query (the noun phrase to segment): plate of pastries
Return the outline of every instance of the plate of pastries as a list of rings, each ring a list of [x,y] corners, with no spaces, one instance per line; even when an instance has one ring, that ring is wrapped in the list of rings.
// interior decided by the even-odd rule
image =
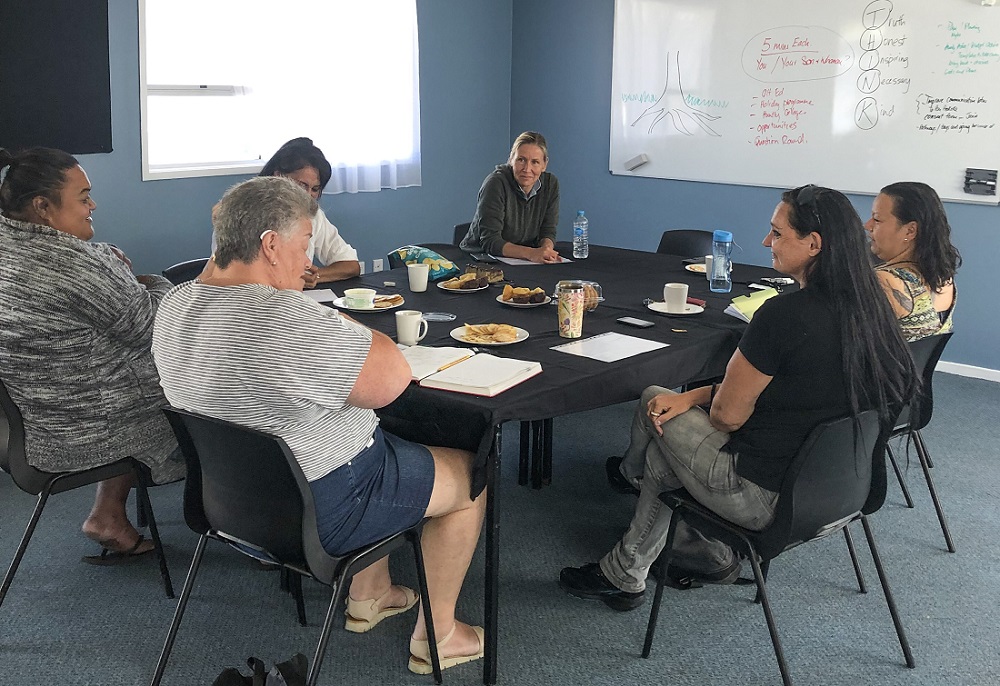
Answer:
[[[495,299],[502,304],[518,308],[529,308],[536,307],[547,304],[551,301],[551,297],[547,295],[543,289],[539,287],[532,288],[524,287],[516,287],[509,284],[505,285],[502,293]]]

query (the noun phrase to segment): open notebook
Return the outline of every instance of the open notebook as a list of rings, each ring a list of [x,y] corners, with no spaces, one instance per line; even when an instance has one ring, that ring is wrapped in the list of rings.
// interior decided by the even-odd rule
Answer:
[[[765,301],[779,294],[774,288],[766,288],[768,289],[754,291],[748,295],[733,297],[731,304],[725,309],[725,313],[749,323],[758,309],[762,306]]]
[[[401,351],[410,364],[413,381],[424,387],[459,392],[482,396],[492,397],[540,373],[543,369],[538,362],[504,358],[482,353],[474,354],[469,350],[460,348],[412,346]]]

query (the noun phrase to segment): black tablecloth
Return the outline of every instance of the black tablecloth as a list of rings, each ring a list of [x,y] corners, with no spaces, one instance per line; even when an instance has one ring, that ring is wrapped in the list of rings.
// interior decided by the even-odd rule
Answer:
[[[569,341],[558,336],[555,304],[530,309],[512,308],[496,301],[503,284],[479,292],[457,293],[443,290],[431,283],[425,293],[410,293],[405,268],[379,272],[328,285],[340,294],[347,288],[363,285],[376,288],[380,293],[399,293],[407,300],[402,308],[456,314],[455,322],[430,322],[422,346],[465,345],[450,337],[451,330],[466,323],[506,322],[529,331],[527,341],[491,349],[497,355],[541,362],[543,373],[491,399],[410,385],[398,399],[378,412],[386,429],[422,443],[464,448],[478,452],[478,466],[485,464],[496,427],[506,421],[546,419],[638,398],[645,387],[654,384],[671,387],[722,375],[746,324],[722,312],[734,296],[749,294],[747,282],[776,273],[768,268],[734,265],[732,294],[711,294],[705,275],[686,271],[680,257],[594,245],[588,259],[563,264],[522,266],[496,265],[515,286],[540,287],[551,294],[557,281],[564,279],[588,279],[600,283],[605,301],[584,317],[583,337],[610,331],[667,343],[669,347],[610,363],[554,351],[551,347]],[[690,296],[708,301],[704,313],[689,316],[665,316],[648,310],[643,299],[661,300],[665,282],[688,282]],[[395,338],[394,310],[351,314],[356,320]],[[431,244],[426,246],[455,261],[461,268],[475,260],[451,245]],[[626,315],[653,321],[655,326],[641,330],[615,322]],[[559,245],[562,254],[571,254],[569,245]],[[481,474],[476,479],[478,489],[485,481]],[[385,281],[394,281],[396,286],[384,286]]]

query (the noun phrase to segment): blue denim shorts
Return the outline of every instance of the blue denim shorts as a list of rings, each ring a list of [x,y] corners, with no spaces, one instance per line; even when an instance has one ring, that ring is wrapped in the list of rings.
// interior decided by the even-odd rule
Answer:
[[[402,439],[377,427],[373,436],[373,443],[349,462],[310,484],[316,508],[319,536],[325,550],[333,555],[341,555],[394,534],[420,521],[425,514],[433,488],[435,471],[433,457],[425,446]]]

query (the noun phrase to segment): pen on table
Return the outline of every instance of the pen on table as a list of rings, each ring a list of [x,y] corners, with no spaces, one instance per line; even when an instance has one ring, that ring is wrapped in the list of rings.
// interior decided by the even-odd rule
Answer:
[[[473,356],[471,355],[452,361],[437,369],[438,372],[445,370],[461,362],[471,358]]]

